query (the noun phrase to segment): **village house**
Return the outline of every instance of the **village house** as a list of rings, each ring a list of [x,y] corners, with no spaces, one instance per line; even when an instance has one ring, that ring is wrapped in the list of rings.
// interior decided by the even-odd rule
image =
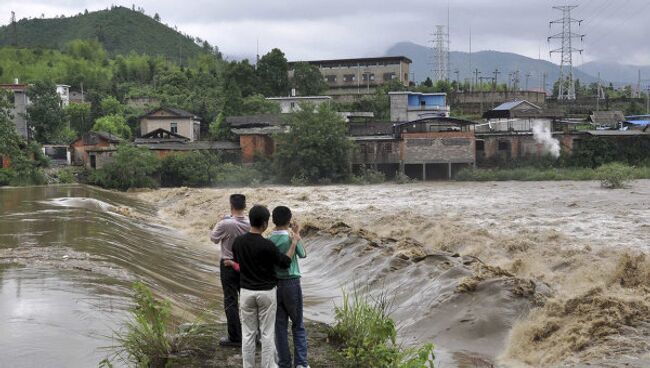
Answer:
[[[227,141],[191,141],[187,138],[163,129],[158,129],[136,139],[133,143],[135,146],[149,149],[152,152],[160,159],[164,158],[170,155],[193,151],[198,151],[218,153],[227,161],[234,162],[239,162],[241,159],[241,150],[238,143]]]
[[[25,118],[30,101],[27,95],[28,84],[19,84],[17,81],[13,84],[0,84],[0,88],[9,92],[13,101],[14,107],[10,109],[10,113],[13,117],[13,121],[17,131],[20,136],[25,139],[29,139],[29,131],[27,122]]]
[[[200,119],[195,115],[181,109],[166,107],[162,107],[151,111],[140,117],[140,135],[144,136],[159,129],[163,129],[189,139],[189,141],[195,141],[200,139]]]
[[[449,117],[450,113],[450,108],[447,103],[447,97],[446,93],[423,93],[417,92],[406,91],[402,92],[389,92],[390,104],[390,120],[394,122],[403,122],[416,121],[431,117]]]
[[[106,163],[110,161],[113,155],[117,150],[117,146],[122,142],[121,138],[105,132],[88,132],[79,137],[70,145],[72,153],[72,164],[85,166],[90,169],[99,169]]]

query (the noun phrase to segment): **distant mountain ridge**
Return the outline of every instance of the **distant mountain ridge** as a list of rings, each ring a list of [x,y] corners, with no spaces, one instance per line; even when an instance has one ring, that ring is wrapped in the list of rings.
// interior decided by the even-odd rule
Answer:
[[[111,9],[92,12],[64,18],[34,19],[23,19],[16,23],[17,47],[63,48],[67,42],[77,39],[95,39],[102,43],[110,55],[127,54],[132,51],[153,55],[160,55],[177,60],[185,60],[200,53],[202,49],[192,38],[188,37],[140,12],[123,7],[112,7]],[[14,39],[11,25],[0,27],[0,46],[11,46]]]
[[[472,70],[470,70],[470,54],[466,52],[451,51],[450,55],[451,73],[450,78],[455,80],[457,75],[453,72],[458,70],[458,77],[461,81],[474,79],[474,69],[480,70],[479,77],[494,77],[494,70],[499,69],[498,77],[499,83],[504,83],[509,79],[508,74],[519,70],[519,83],[522,89],[526,87],[526,75],[529,75],[528,79],[529,89],[540,89],[543,83],[543,76],[546,72],[546,89],[550,90],[555,82],[559,77],[559,66],[551,62],[527,57],[518,54],[495,51],[480,51],[471,53],[471,62]],[[574,68],[575,76],[582,83],[592,83],[598,80],[597,73],[601,71],[601,77],[604,83],[612,82],[616,85],[636,83],[638,67],[603,63],[593,62]],[[412,59],[411,72],[415,74],[415,80],[420,81],[432,76],[432,50],[428,47],[409,42],[400,42],[388,49],[385,54],[391,56],[402,55]],[[642,71],[646,78],[650,78],[650,67],[641,67],[648,71]]]

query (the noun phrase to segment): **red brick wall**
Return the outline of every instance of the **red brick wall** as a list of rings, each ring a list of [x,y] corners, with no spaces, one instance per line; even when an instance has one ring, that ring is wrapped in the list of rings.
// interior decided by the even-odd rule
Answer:
[[[2,156],[1,155],[2,167],[3,168],[9,168],[11,166],[11,162],[9,158],[10,157]]]
[[[260,135],[241,135],[240,138],[240,144],[242,155],[242,163],[253,163],[256,153],[262,154],[266,156],[271,156],[274,152],[274,142],[272,138],[268,136]]]

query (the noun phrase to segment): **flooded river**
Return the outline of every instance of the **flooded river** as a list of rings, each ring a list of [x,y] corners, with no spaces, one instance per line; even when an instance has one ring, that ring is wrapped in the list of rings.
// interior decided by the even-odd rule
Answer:
[[[155,223],[153,207],[125,196],[88,187],[75,185],[22,188],[0,188],[0,367],[93,367],[108,354],[100,348],[112,345],[110,335],[125,318],[133,280],[142,280],[158,294],[171,299],[179,316],[189,319],[219,304],[215,256],[194,247],[177,231]]]
[[[302,262],[306,318],[331,323],[334,303],[340,300],[342,288],[360,287],[366,295],[390,294],[392,315],[398,326],[399,341],[406,344],[435,343],[439,366],[452,367],[503,366],[518,367],[595,365],[645,367],[650,363],[650,260],[645,257],[650,247],[650,181],[636,181],[628,190],[604,191],[594,182],[498,183],[425,183],[401,185],[203,189],[178,188],[123,195],[80,185],[0,189],[0,367],[93,367],[106,356],[111,334],[127,316],[132,282],[142,279],[158,295],[171,300],[178,318],[190,320],[202,315],[223,319],[217,269],[218,249],[208,240],[208,231],[218,217],[228,211],[228,196],[234,191],[246,193],[250,204],[288,205],[307,228],[305,240],[309,257]]]

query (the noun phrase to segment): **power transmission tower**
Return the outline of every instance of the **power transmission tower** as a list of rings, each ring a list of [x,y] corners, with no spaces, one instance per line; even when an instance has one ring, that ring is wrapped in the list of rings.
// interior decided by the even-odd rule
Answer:
[[[436,33],[433,33],[434,38],[433,42],[434,44],[433,48],[434,56],[434,75],[435,81],[447,81],[449,77],[449,42],[448,40],[449,34],[445,32],[445,25],[436,25]]]
[[[559,83],[558,100],[576,100],[575,83],[573,72],[573,53],[576,52],[582,53],[583,49],[577,49],[572,46],[572,40],[578,38],[582,41],[585,35],[579,34],[572,32],[572,24],[577,22],[580,27],[582,20],[571,18],[571,11],[578,6],[555,6],[552,8],[563,12],[563,18],[550,22],[549,27],[551,27],[555,24],[562,24],[562,32],[549,36],[547,41],[549,42],[553,39],[561,39],[561,47],[550,51],[550,54],[557,53],[561,53],[560,74]]]
[[[11,28],[12,46],[16,47],[18,45],[17,38],[17,25],[16,21],[15,12],[11,10],[11,24],[10,22]]]

